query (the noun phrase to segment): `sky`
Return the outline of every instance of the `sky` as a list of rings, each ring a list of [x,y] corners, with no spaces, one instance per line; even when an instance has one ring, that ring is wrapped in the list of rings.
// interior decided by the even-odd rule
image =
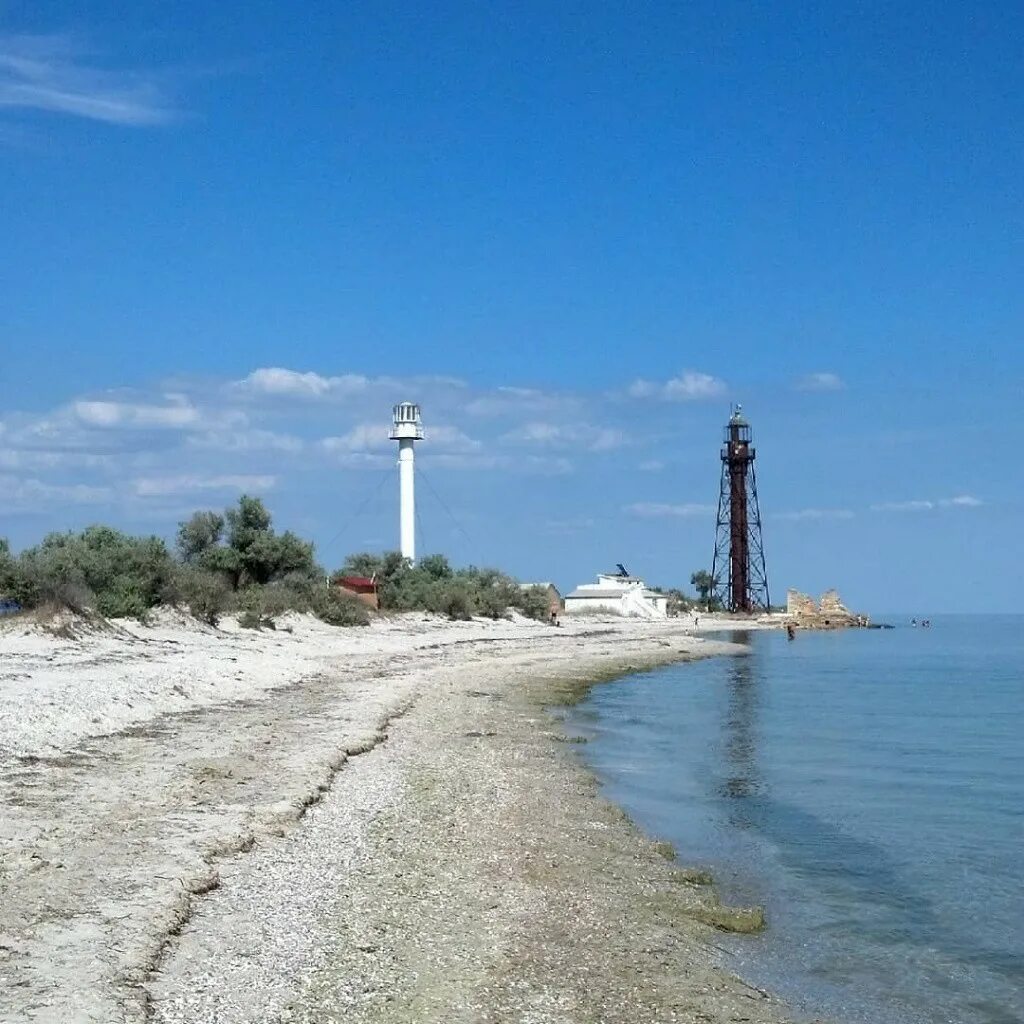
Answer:
[[[621,562],[654,585],[683,585],[712,559],[722,428],[736,402],[752,422],[771,596],[838,587],[850,606],[870,612],[988,611],[1019,607],[1024,479],[1018,455],[1024,375],[1024,9],[1015,4],[463,3],[71,3],[0,1],[0,533],[21,549],[48,533],[100,521],[173,539],[178,521],[197,508],[221,508],[244,492],[264,496],[279,525],[315,539],[322,564],[335,568],[349,551],[397,547],[397,468],[387,433],[394,402],[419,401],[428,439],[418,448],[420,549],[570,588]]]

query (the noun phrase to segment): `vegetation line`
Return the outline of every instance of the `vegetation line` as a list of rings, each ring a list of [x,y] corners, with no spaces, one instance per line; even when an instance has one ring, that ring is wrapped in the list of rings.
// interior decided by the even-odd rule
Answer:
[[[95,612],[107,618],[132,617],[144,620],[153,608],[161,604],[181,607],[197,618],[215,627],[224,614],[237,614],[243,628],[274,628],[276,618],[288,611],[311,613],[333,626],[357,626],[369,623],[371,612],[359,599],[331,582],[341,576],[373,577],[382,611],[428,611],[463,620],[478,615],[501,619],[513,608],[530,617],[544,619],[549,613],[548,597],[542,588],[526,588],[499,570],[473,567],[454,569],[443,555],[427,555],[414,566],[397,552],[351,554],[332,577],[314,559],[314,545],[290,531],[274,532],[271,515],[260,499],[245,495],[222,513],[200,510],[180,524],[173,553],[161,538],[131,536],[107,526],[93,525],[79,532],[51,533],[39,544],[15,555],[6,540],[0,538],[0,600],[10,608],[30,609],[48,605]]]

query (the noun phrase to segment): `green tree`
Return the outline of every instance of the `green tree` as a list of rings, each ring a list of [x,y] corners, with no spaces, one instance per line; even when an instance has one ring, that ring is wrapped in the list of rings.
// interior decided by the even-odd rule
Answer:
[[[222,540],[225,523],[224,517],[212,511],[197,511],[190,519],[179,524],[176,546],[181,560],[187,564],[196,564],[202,561],[204,555],[212,548],[218,545]]]
[[[178,551],[184,563],[209,572],[221,573],[235,591],[253,584],[264,585],[287,576],[303,576],[311,579],[324,576],[314,560],[314,547],[290,531],[278,535],[273,531],[271,514],[260,499],[243,494],[236,506],[226,509],[223,516],[213,512],[197,512],[188,520],[180,524],[178,532]]]
[[[714,579],[708,571],[703,569],[692,573],[690,582],[695,588],[701,602],[707,606],[711,592],[714,586]]]

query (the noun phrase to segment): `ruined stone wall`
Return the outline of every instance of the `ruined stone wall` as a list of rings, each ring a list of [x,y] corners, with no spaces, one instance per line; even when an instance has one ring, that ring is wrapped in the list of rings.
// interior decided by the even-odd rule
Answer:
[[[818,609],[812,597],[793,589],[787,590],[787,614],[794,617],[803,617],[817,615]]]
[[[843,603],[837,591],[833,589],[826,591],[817,604],[812,597],[791,588],[787,593],[787,615],[794,624],[804,628],[819,629],[842,628],[853,626],[865,626],[869,624],[868,617],[851,612]]]

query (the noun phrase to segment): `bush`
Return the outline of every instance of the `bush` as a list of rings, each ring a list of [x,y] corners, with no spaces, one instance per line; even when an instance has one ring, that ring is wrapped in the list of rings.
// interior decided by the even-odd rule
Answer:
[[[530,617],[545,621],[549,614],[549,600],[544,588],[523,589],[514,579],[494,569],[471,567],[455,571],[443,555],[426,555],[414,567],[396,551],[378,555],[364,552],[349,556],[339,571],[339,575],[357,575],[376,578],[381,610],[402,611],[424,610],[458,619],[481,615],[497,619],[507,616],[510,608],[517,608]]]
[[[367,626],[370,620],[368,607],[353,595],[333,587],[325,586],[314,593],[312,610],[315,615],[327,624],[337,626]]]
[[[246,610],[239,617],[238,621],[240,628],[259,630],[266,624],[272,623],[272,620],[266,619],[257,613],[250,610]]]
[[[173,603],[184,603],[194,617],[212,626],[217,626],[223,614],[230,610],[233,603],[233,597],[230,585],[221,574],[199,569],[182,568],[178,573],[175,582],[175,593]]]
[[[538,586],[534,586],[526,588],[519,587],[517,598],[512,604],[525,616],[541,621],[547,621],[550,617],[551,606],[549,594],[546,588]]]
[[[49,534],[40,545],[24,552],[18,560],[23,603],[30,606],[49,600],[83,599],[90,593],[93,597],[95,610],[107,617],[143,617],[160,599],[176,569],[164,542],[156,537],[132,537],[105,526],[91,526],[79,533]]]
[[[476,596],[471,589],[464,581],[454,580],[452,581],[436,581],[429,590],[427,597],[426,610],[439,614],[447,615],[452,620],[470,620],[478,611]]]

